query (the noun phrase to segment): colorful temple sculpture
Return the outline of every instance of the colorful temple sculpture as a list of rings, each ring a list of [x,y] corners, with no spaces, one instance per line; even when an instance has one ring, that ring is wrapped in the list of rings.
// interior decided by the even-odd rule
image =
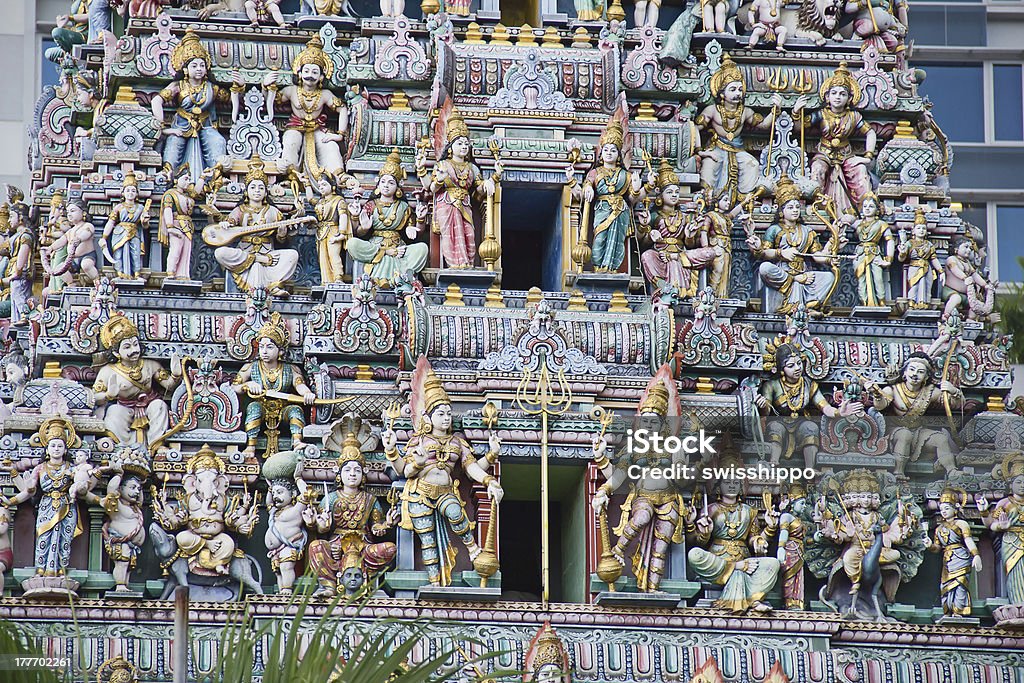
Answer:
[[[243,612],[275,620],[287,594],[366,599],[363,616],[456,621],[466,637],[509,654],[493,664],[526,671],[526,681],[867,682],[1024,680],[1024,414],[1012,410],[1011,371],[986,263],[992,248],[949,193],[950,146],[918,90],[925,73],[909,66],[906,2],[708,3],[544,1],[234,1],[87,3],[58,20],[50,56],[61,79],[35,105],[30,187],[6,189],[1,207],[0,618],[18,621],[47,654],[83,653],[89,670],[69,680],[172,681],[170,595],[187,584],[197,629],[188,645],[197,667],[217,660],[216,633]],[[629,440],[640,427],[662,439],[644,450]],[[411,655],[425,660],[434,648],[429,633]],[[715,447],[672,450],[711,434]]]

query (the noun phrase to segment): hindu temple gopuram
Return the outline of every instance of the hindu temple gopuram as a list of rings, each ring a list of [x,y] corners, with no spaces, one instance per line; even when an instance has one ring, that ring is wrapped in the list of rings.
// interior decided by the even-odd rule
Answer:
[[[488,681],[492,666],[519,670],[519,681],[734,683],[1019,683],[1024,680],[1024,402],[1011,396],[1010,338],[999,332],[985,233],[964,220],[949,187],[951,147],[918,88],[927,74],[913,65],[905,0],[712,0],[662,7],[661,0],[519,0],[220,0],[75,0],[57,23],[45,68],[60,74],[34,105],[29,187],[7,187],[0,210],[3,336],[0,391],[0,618],[22,626],[42,652],[86,663],[66,681],[173,681],[172,594],[189,586],[189,682],[215,666],[220,629],[241,613],[285,621],[294,595],[307,594],[314,611],[342,595],[364,600],[360,618],[426,619],[434,626],[412,652],[421,661],[455,630],[506,655],[453,681]],[[630,448],[630,431],[644,424],[663,446]],[[669,446],[712,436],[714,447],[670,450]]]

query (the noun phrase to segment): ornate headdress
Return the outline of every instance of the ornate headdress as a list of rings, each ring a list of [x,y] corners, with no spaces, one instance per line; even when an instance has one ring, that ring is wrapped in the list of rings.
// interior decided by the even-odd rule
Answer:
[[[438,378],[432,369],[429,369],[423,387],[424,391],[423,400],[424,411],[429,414],[437,407],[444,404],[450,404],[450,400],[444,388],[443,382]]]
[[[202,59],[209,65],[211,61],[210,54],[200,40],[194,29],[190,28],[186,30],[181,42],[173,49],[171,57],[171,63],[172,67],[175,72],[180,72],[194,59]]]
[[[204,444],[186,463],[186,473],[191,474],[204,470],[215,469],[222,474],[227,470],[224,461],[210,448],[208,444]]]
[[[994,474],[1000,479],[1006,481],[1010,481],[1016,477],[1024,475],[1024,452],[1016,451],[1008,454],[1004,458],[1001,464],[995,468]]]
[[[610,120],[606,126],[600,138],[599,143],[601,147],[607,144],[612,144],[621,150],[623,146],[624,138],[624,130],[621,122],[617,120]]]
[[[460,137],[470,138],[470,131],[461,114],[453,107],[449,113],[446,125],[446,139],[447,143],[451,143]]]
[[[279,313],[275,312],[270,315],[270,320],[261,326],[256,336],[256,343],[265,338],[270,339],[279,349],[284,350],[288,348],[289,344],[289,337],[287,328]]]
[[[880,493],[880,485],[875,475],[866,469],[861,468],[850,471],[841,487],[842,494],[865,493]]]
[[[0,233],[9,233],[11,228],[10,217],[10,206],[3,202],[0,206]]]
[[[802,198],[802,193],[795,183],[789,178],[787,174],[783,173],[777,183],[775,189],[775,200],[780,210],[787,202],[794,200],[798,200]]]
[[[828,91],[834,87],[842,87],[846,89],[850,92],[850,107],[856,104],[859,100],[861,96],[861,90],[859,85],[848,70],[846,62],[841,62],[839,66],[832,75],[823,82],[819,90],[819,94],[822,100],[825,102]]]
[[[549,624],[545,624],[542,632],[536,642],[536,655],[533,661],[534,669],[536,673],[542,666],[549,665],[555,665],[561,670],[564,665],[564,653],[562,644],[559,638]]]
[[[942,491],[939,499],[939,503],[947,503],[959,507],[961,507],[967,503],[967,494],[964,489],[957,487],[950,487],[946,486]]]
[[[738,81],[743,85],[744,91],[746,88],[745,80],[741,70],[728,53],[725,53],[719,70],[715,72],[711,79],[710,85],[712,96],[717,98],[728,83]]]
[[[365,466],[365,457],[361,449],[361,444],[355,433],[349,432],[345,438],[338,461],[339,466],[352,461],[358,462],[361,466]]]
[[[801,498],[806,498],[807,494],[806,487],[800,483],[793,483],[788,487],[787,494],[790,500],[795,500]]]
[[[805,351],[798,345],[794,343],[788,335],[779,334],[773,340],[766,342],[762,355],[763,368],[765,372],[772,373],[781,372],[781,368],[784,364],[786,359],[793,355],[799,355],[806,360]]]
[[[307,64],[314,64],[320,67],[324,80],[330,80],[333,74],[334,66],[332,62],[323,50],[323,43],[318,35],[314,35],[308,42],[305,48],[297,55],[292,64],[293,74],[298,75],[302,67]]]
[[[63,191],[57,190],[59,191],[55,191],[51,197],[49,206],[51,210],[63,206],[65,197]]]
[[[640,413],[655,413],[661,416],[665,416],[667,412],[669,396],[668,388],[661,382],[659,382],[648,388],[647,393],[640,405],[638,409]]]
[[[268,182],[268,177],[265,168],[265,163],[259,156],[253,155],[248,163],[248,171],[244,180],[246,187],[255,180],[261,181],[266,185]]]
[[[138,179],[134,172],[127,172],[122,183],[122,187],[132,186],[138,188]]]
[[[387,157],[380,171],[380,176],[389,175],[395,178],[396,182],[401,183],[406,177],[406,173],[401,163],[401,156],[397,147],[392,149],[391,153]]]
[[[54,417],[43,422],[33,440],[33,445],[38,445],[45,448],[53,439],[61,439],[69,448],[78,447],[81,442],[73,424],[69,419],[61,417]]]
[[[659,190],[663,190],[667,187],[673,185],[679,186],[680,182],[680,178],[668,160],[663,158],[659,166],[657,180]]]
[[[915,211],[915,215],[914,222],[915,225],[925,225],[927,228],[927,219],[923,207],[918,206]]]
[[[100,342],[107,349],[112,350],[116,350],[123,340],[139,336],[139,331],[134,322],[122,313],[118,312],[111,316],[104,324],[100,331]]]

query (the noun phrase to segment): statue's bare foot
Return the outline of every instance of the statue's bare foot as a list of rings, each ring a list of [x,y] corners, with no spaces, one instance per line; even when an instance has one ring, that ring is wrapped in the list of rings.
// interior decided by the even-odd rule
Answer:
[[[751,610],[758,613],[766,613],[772,611],[771,605],[761,601],[757,601],[751,606]]]
[[[291,595],[293,591],[293,589],[289,587],[285,588],[279,588],[278,594],[282,595]]]

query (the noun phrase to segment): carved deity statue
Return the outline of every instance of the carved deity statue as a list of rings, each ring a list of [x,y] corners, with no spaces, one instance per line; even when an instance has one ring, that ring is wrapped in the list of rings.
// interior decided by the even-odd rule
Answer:
[[[858,415],[863,412],[863,405],[846,400],[837,408],[831,405],[822,393],[818,384],[806,375],[806,357],[801,347],[783,338],[778,338],[766,346],[763,363],[765,370],[773,376],[763,382],[754,400],[758,409],[777,417],[768,421],[766,431],[772,463],[776,464],[782,459],[789,459],[801,451],[806,467],[814,468],[819,446],[820,429],[817,419],[809,419],[814,411],[830,418]]]
[[[72,55],[75,46],[85,44],[90,37],[89,14],[89,7],[92,0],[71,0],[68,13],[56,16],[56,27],[52,29],[51,36],[58,49],[46,52],[47,58],[55,62],[60,62],[63,55]]]
[[[450,586],[458,550],[449,537],[449,528],[459,537],[468,550],[470,559],[475,561],[483,552],[473,535],[472,526],[456,484],[460,474],[486,487],[488,496],[496,503],[500,503],[503,491],[496,477],[486,472],[497,459],[500,441],[494,433],[490,438],[488,456],[479,462],[474,456],[472,448],[462,433],[453,430],[451,403],[440,379],[435,375],[426,357],[420,356],[413,379],[410,405],[412,414],[417,426],[416,433],[407,443],[404,457],[399,453],[396,434],[390,427],[381,435],[385,454],[399,474],[407,480],[402,495],[402,528],[416,532],[420,542],[421,557],[431,585]]]
[[[202,172],[218,163],[226,154],[226,140],[216,129],[218,106],[232,101],[232,120],[236,119],[241,90],[241,76],[236,72],[230,93],[210,80],[211,57],[195,32],[190,27],[172,52],[171,65],[177,79],[158,93],[151,102],[152,113],[165,138],[163,153],[163,161],[170,174],[177,174],[184,163],[189,165],[192,183],[198,183]],[[169,126],[164,128],[164,106],[176,107]]]
[[[168,501],[166,487],[157,495],[155,489],[151,489],[154,495],[153,507],[155,520],[167,531],[176,531],[177,555],[187,560],[189,572],[211,576],[227,575],[237,546],[229,530],[250,536],[258,519],[257,501],[247,492],[242,500],[228,495],[229,482],[224,461],[205,445],[186,463],[185,475],[182,480],[184,491],[173,504]]]
[[[474,159],[469,129],[461,115],[448,100],[443,107],[434,125],[433,137],[435,160],[432,171],[427,169],[427,148],[420,146],[415,162],[417,175],[426,191],[433,195],[432,232],[439,235],[443,262],[446,267],[458,269],[473,268],[477,254],[476,228],[473,216],[474,199],[480,202],[495,195],[502,169],[500,161],[496,162],[494,172],[486,179]],[[484,215],[484,220],[493,220],[493,217]]]
[[[911,237],[908,239],[902,228],[899,233],[898,258],[906,264],[905,276],[906,292],[909,307],[913,309],[924,309],[929,307],[932,294],[935,277],[942,272],[942,266],[938,259],[935,246],[928,238],[928,227],[924,212],[920,209],[916,213]]]
[[[643,592],[657,592],[664,576],[672,544],[683,543],[683,518],[685,506],[680,488],[671,480],[653,476],[631,479],[627,476],[630,466],[636,465],[642,468],[671,468],[683,455],[666,452],[651,452],[644,456],[624,452],[614,463],[606,456],[607,442],[601,434],[593,439],[593,458],[607,481],[598,488],[591,504],[599,516],[607,508],[610,496],[628,480],[630,492],[621,509],[620,523],[614,532],[618,538],[611,552],[620,565],[625,565],[625,552],[633,542],[637,541],[632,558],[632,567],[638,589]],[[648,384],[637,411],[639,428],[667,436],[672,436],[672,425],[677,425],[681,411],[675,383],[669,366],[665,364]]]
[[[287,292],[281,285],[293,275],[298,264],[299,252],[293,249],[276,248],[276,242],[284,242],[289,237],[289,224],[284,222],[283,212],[268,202],[268,178],[262,158],[254,157],[249,161],[249,170],[244,179],[245,197],[218,225],[208,225],[203,232],[203,239],[209,244],[224,245],[215,247],[214,258],[230,274],[239,290],[248,293],[258,288],[265,288],[273,295],[286,296]],[[234,241],[235,246],[225,246]]]
[[[529,645],[525,658],[525,673],[522,680],[532,683],[572,683],[572,667],[565,646],[549,622],[545,621]]]
[[[664,159],[658,173],[657,184],[659,195],[656,201],[657,213],[653,220],[647,206],[642,206],[638,215],[641,226],[649,226],[649,237],[653,245],[641,255],[641,266],[646,279],[657,286],[666,283],[676,288],[681,296],[695,296],[699,286],[699,271],[710,268],[727,253],[720,243],[711,244],[711,237],[708,232],[700,229],[704,226],[704,221],[688,215],[680,206],[681,202],[679,177]]]
[[[286,168],[304,172],[309,178],[317,178],[324,172],[338,177],[345,171],[340,145],[348,126],[348,109],[341,99],[323,85],[332,78],[335,65],[323,50],[323,44],[319,36],[313,36],[302,51],[293,59],[292,68],[297,84],[278,89],[276,72],[268,73],[264,81],[268,114],[272,120],[276,102],[287,103],[290,114],[282,138],[282,163]],[[338,112],[338,133],[329,132],[327,110]]]
[[[965,237],[952,242],[952,251],[945,261],[943,269],[944,276],[942,291],[942,297],[945,303],[943,311],[943,319],[949,318],[955,309],[966,311],[966,320],[990,320],[998,323],[998,313],[993,314],[994,295],[998,287],[998,281],[991,281],[983,275],[978,266],[979,257],[977,246],[971,238]]]
[[[158,241],[168,248],[166,270],[172,279],[191,280],[191,264],[194,230],[192,215],[197,200],[204,195],[206,176],[200,178],[198,185],[193,184],[189,163],[187,162],[178,169],[173,186],[164,193],[160,205]]]
[[[121,443],[153,444],[168,431],[169,421],[168,405],[161,397],[162,392],[173,390],[181,380],[183,370],[181,361],[176,352],[171,359],[171,371],[166,370],[158,361],[142,358],[142,348],[138,329],[134,322],[122,314],[114,314],[100,329],[100,342],[113,359],[98,370],[93,387],[96,405],[102,409],[104,424]]]
[[[982,562],[977,544],[968,522],[963,518],[962,509],[966,502],[966,492],[960,489],[946,487],[940,494],[939,505],[940,519],[937,524],[930,550],[942,553],[942,571],[940,581],[941,600],[944,616],[970,617],[972,608],[970,581],[972,572],[982,572]]]
[[[923,352],[914,352],[906,359],[899,375],[890,377],[888,384],[881,386],[869,381],[863,383],[864,389],[869,395],[876,410],[897,417],[897,426],[890,431],[890,447],[897,460],[895,473],[902,476],[907,462],[916,462],[924,453],[934,453],[936,470],[941,466],[947,473],[956,472],[955,453],[951,443],[951,435],[947,429],[925,426],[921,418],[932,408],[942,406],[948,401],[951,407],[961,407],[964,397],[962,391],[946,378],[937,385],[934,380],[936,372],[932,358]]]
[[[410,273],[416,275],[426,266],[429,246],[424,243],[409,243],[405,240],[415,240],[423,226],[427,212],[427,204],[417,203],[414,211],[404,197],[401,185],[406,176],[398,150],[393,148],[381,169],[372,199],[366,203],[354,202],[348,207],[355,223],[355,231],[359,236],[348,239],[347,252],[357,264],[362,264],[363,272],[369,275],[379,287],[392,287],[401,275]]]
[[[121,192],[121,202],[114,205],[110,212],[102,234],[101,243],[104,255],[116,272],[118,278],[133,279],[139,278],[143,265],[142,260],[145,253],[145,235],[150,219],[150,199],[141,205],[136,201],[138,197],[138,179],[132,171],[125,175]]]
[[[789,314],[803,306],[812,314],[821,316],[838,284],[838,263],[836,255],[845,243],[845,238],[837,231],[823,249],[816,232],[802,221],[804,205],[800,190],[785,174],[775,188],[775,197],[778,208],[778,221],[767,230],[763,238],[755,234],[748,236],[747,243],[753,255],[762,261],[758,269],[758,276],[765,287],[765,308],[767,312]],[[808,261],[832,266],[830,272],[808,268]]]
[[[824,107],[804,118],[806,125],[818,128],[820,136],[819,143],[811,161],[811,179],[818,183],[822,192],[833,200],[839,213],[859,206],[863,197],[871,191],[871,183],[867,168],[876,154],[876,134],[861,114],[852,108],[861,98],[861,88],[848,70],[844,61],[821,86],[819,92]],[[854,154],[851,139],[855,135],[863,135],[865,139],[865,151],[863,156]],[[792,108],[795,116],[806,106],[806,97],[800,97]]]
[[[779,516],[779,529],[777,558],[781,566],[782,593],[786,609],[805,609],[804,564],[805,541],[807,526],[801,516],[807,505],[806,491],[802,485],[798,483],[791,486],[780,501],[778,506]]]
[[[744,106],[746,85],[743,73],[730,56],[725,54],[721,67],[711,78],[711,92],[717,102],[706,107],[695,119],[695,124],[708,135],[703,148],[698,154],[701,180],[703,184],[711,188],[716,196],[726,189],[730,203],[734,204],[763,183],[758,162],[744,147],[743,134],[745,130],[770,130],[781,102],[781,97],[777,95],[773,102],[776,108],[767,118]]]
[[[397,551],[395,543],[373,540],[384,535],[398,521],[399,507],[392,507],[386,515],[380,500],[364,488],[366,477],[365,458],[355,431],[347,431],[337,463],[336,488],[332,494],[325,496],[318,509],[307,508],[305,520],[308,526],[315,526],[318,532],[330,537],[312,542],[309,552],[310,565],[319,585],[317,595],[327,597],[335,595],[342,589],[348,590],[345,577],[348,572],[348,580],[360,579],[360,585],[379,574],[393,561]]]
[[[30,310],[29,301],[32,295],[32,276],[34,245],[32,227],[29,223],[29,211],[25,204],[18,202],[10,205],[10,225],[12,232],[9,238],[9,259],[0,281],[4,287],[9,289],[11,308],[10,320],[13,325],[27,325]]]
[[[138,557],[146,538],[143,510],[144,485],[151,472],[148,453],[143,446],[121,448],[110,465],[113,473],[108,483],[105,496],[100,502],[106,513],[106,518],[102,528],[103,547],[113,563],[112,570],[116,591],[124,592],[129,590],[130,573],[136,566]]]
[[[306,423],[302,405],[313,405],[316,395],[307,385],[299,366],[283,362],[281,356],[287,351],[289,344],[288,331],[279,313],[272,313],[270,321],[261,327],[256,336],[258,358],[253,362],[244,365],[235,378],[233,386],[237,394],[249,396],[251,400],[246,410],[245,428],[247,435],[246,453],[254,454],[260,430],[265,428],[267,439],[267,453],[277,453],[278,435],[282,419],[286,421],[294,447],[302,445],[302,431]]]
[[[998,535],[1000,542],[997,556],[1005,574],[1005,596],[1011,605],[1024,605],[1024,562],[1020,562],[1024,555],[1024,456],[1019,452],[1008,454],[995,472],[996,476],[1008,484],[1009,494],[993,505],[984,496],[978,499],[977,506],[982,515],[982,521],[989,530]]]
[[[7,501],[0,504],[0,596],[3,596],[4,580],[4,574],[13,567],[13,549],[10,534],[10,530],[13,514],[11,508],[7,507]]]
[[[64,286],[73,285],[74,277],[80,273],[84,275],[89,285],[96,282],[100,276],[96,263],[95,226],[87,220],[85,205],[79,200],[73,200],[68,203],[66,210],[69,225],[62,235],[48,247],[43,247],[40,251],[44,266],[51,263],[51,277],[60,279]],[[66,252],[65,256],[61,261],[51,255]]]
[[[258,26],[262,24],[270,23],[271,20],[279,26],[285,26],[287,25],[283,17],[278,0],[245,0],[244,5],[245,13],[252,26]]]
[[[778,527],[778,513],[773,510],[766,511],[763,528],[757,510],[743,501],[743,481],[726,477],[718,482],[719,500],[698,513],[696,506],[690,508],[686,517],[689,567],[699,579],[722,587],[721,596],[715,602],[716,607],[738,613],[749,611],[764,612],[771,611],[771,606],[763,599],[778,581],[780,562],[776,557],[768,557],[768,539]],[[727,455],[720,461],[720,468],[743,468],[743,463],[735,455]]]
[[[263,465],[262,474],[268,485],[266,500],[268,511],[268,525],[264,540],[272,568],[278,578],[278,591],[282,594],[291,594],[296,577],[296,566],[303,558],[308,538],[305,521],[306,511],[312,509],[312,492],[302,477],[303,471],[303,460],[298,451],[285,451],[272,454]]]
[[[322,173],[315,181],[318,197],[314,198],[311,184],[305,184],[307,199],[313,207],[317,222],[316,237],[321,283],[326,284],[343,281],[345,245],[351,234],[350,217],[347,204],[338,187],[338,179],[326,173]],[[352,184],[357,185],[353,178]]]
[[[904,578],[910,556],[904,556],[904,545],[919,556],[925,545],[922,539],[912,539],[920,530],[920,508],[899,498],[894,479],[883,505],[881,485],[876,475],[863,468],[843,473],[841,481],[831,480],[819,489],[824,491],[815,502],[811,517],[818,526],[814,539],[815,556],[826,553],[827,583],[820,591],[819,598],[828,606],[848,618],[878,620],[886,620],[884,603],[892,602],[901,579],[908,580],[911,576]]]
[[[36,575],[44,578],[65,577],[70,567],[72,540],[84,532],[76,497],[85,495],[85,491],[72,493],[74,471],[68,460],[69,449],[81,447],[81,441],[71,421],[65,418],[56,417],[44,421],[29,443],[44,450],[43,461],[32,469],[13,477],[12,482],[19,492],[4,502],[4,507],[11,509],[33,498],[38,490],[42,495],[35,514],[35,561]],[[77,588],[77,582],[73,582],[73,590]]]
[[[599,140],[594,166],[586,175],[582,186],[578,184],[573,163],[566,168],[567,183],[574,199],[583,201],[583,222],[592,214],[592,248],[591,261],[595,271],[601,273],[618,272],[625,258],[627,239],[634,234],[632,204],[647,197],[644,184],[638,172],[630,172],[625,157],[629,147],[626,116],[622,106],[617,106]],[[652,171],[647,180],[653,186],[658,182]],[[584,224],[582,230],[591,230],[591,225]]]
[[[45,275],[45,279],[43,287],[43,301],[44,307],[49,295],[61,292],[66,284],[62,278],[53,275],[54,267],[60,265],[68,258],[68,246],[66,240],[57,251],[52,251],[52,245],[60,239],[71,226],[67,218],[65,199],[63,192],[57,191],[52,195],[45,224],[40,231],[38,243],[41,262]],[[7,270],[7,260],[3,258],[0,262],[0,270]],[[44,258],[44,248],[47,254]]]
[[[882,205],[877,196],[870,192],[863,195],[860,201],[859,216],[855,218],[850,214],[844,214],[844,223],[852,224],[857,240],[857,245],[853,262],[854,271],[858,284],[858,292],[860,303],[865,306],[883,306],[890,300],[888,279],[887,274],[895,255],[895,241],[889,224],[881,219]]]
[[[748,48],[753,49],[762,41],[768,43],[775,43],[777,51],[784,51],[784,45],[789,33],[788,27],[783,24],[781,16],[781,8],[786,4],[781,0],[755,0],[750,4],[747,16],[747,23],[751,34],[748,44]]]

